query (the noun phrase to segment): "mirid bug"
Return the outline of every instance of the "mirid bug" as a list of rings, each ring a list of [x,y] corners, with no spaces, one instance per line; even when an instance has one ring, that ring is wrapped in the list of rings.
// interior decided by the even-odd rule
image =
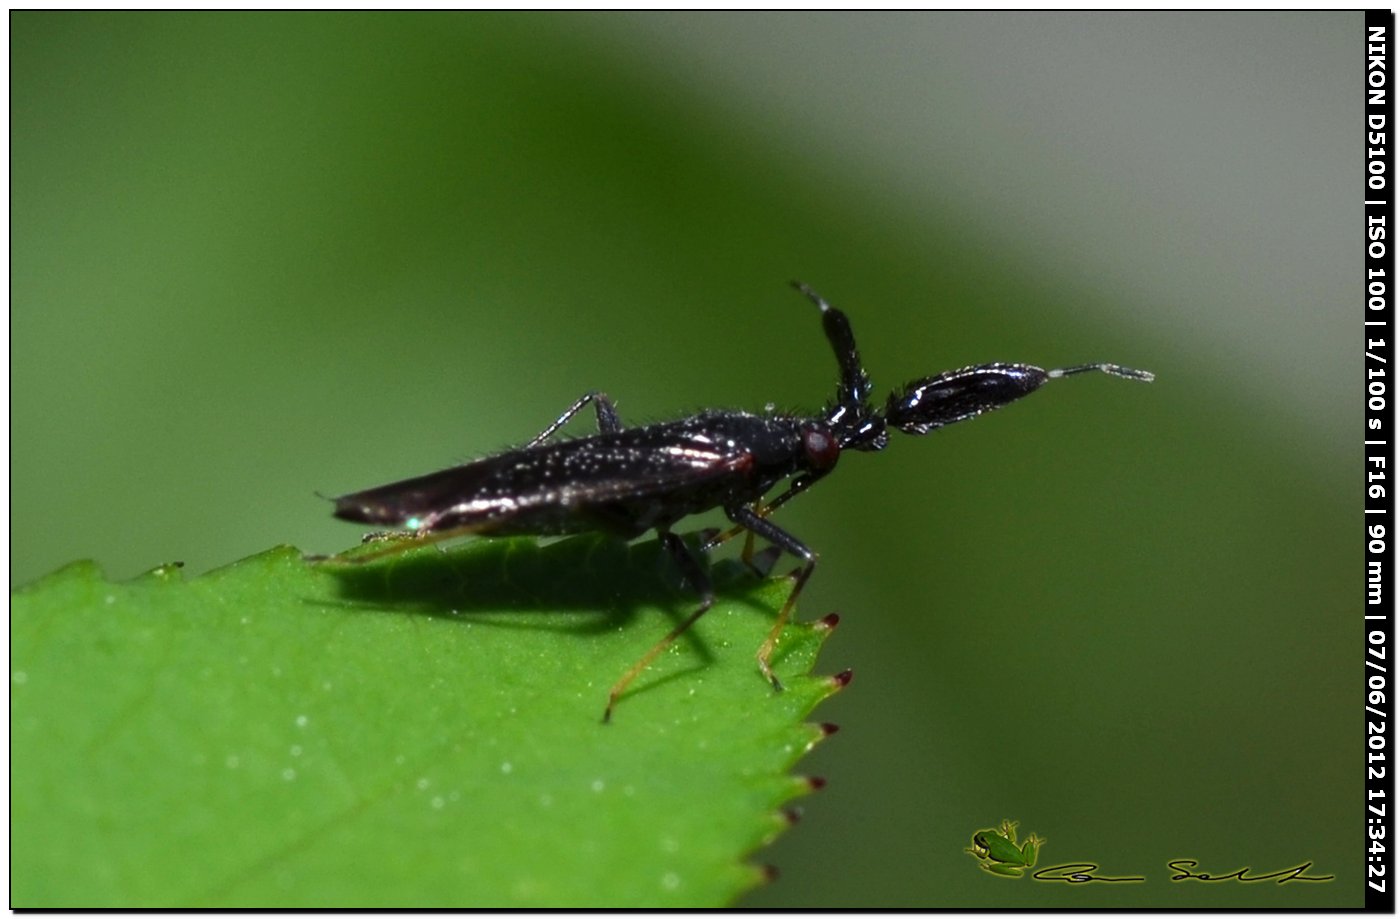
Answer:
[[[816,552],[767,518],[773,511],[830,473],[844,450],[879,451],[887,445],[889,427],[916,436],[974,417],[1028,395],[1049,380],[1091,371],[1142,381],[1153,380],[1151,373],[1105,363],[1046,370],[1028,364],[992,363],[967,367],[912,381],[888,397],[882,410],[870,401],[872,385],[863,367],[848,318],[803,284],[793,284],[817,306],[840,371],[836,395],[818,415],[800,415],[713,410],[671,421],[624,428],[611,401],[602,392],[588,392],[525,446],[434,473],[334,498],[336,518],[362,523],[407,528],[414,544],[468,534],[553,536],[600,531],[630,540],[654,529],[687,583],[701,596],[698,608],[646,652],[612,687],[602,719],[607,722],[620,695],[660,652],[705,614],[715,600],[712,583],[703,565],[671,527],[686,516],[720,507],[735,526],[700,546],[703,553],[741,532],[756,535],[801,560],[791,592],[757,653],[759,670],[775,689],[782,688],[769,663],[778,638],[816,564]],[[598,434],[550,441],[561,427],[591,403],[597,416]],[[788,487],[766,503],[763,496],[784,480]],[[401,549],[398,544],[355,561],[365,561]]]

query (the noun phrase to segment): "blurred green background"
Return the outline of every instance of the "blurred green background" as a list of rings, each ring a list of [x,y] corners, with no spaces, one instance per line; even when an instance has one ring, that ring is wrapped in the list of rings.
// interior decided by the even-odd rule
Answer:
[[[585,389],[605,389],[632,422],[713,406],[817,408],[832,390],[835,368],[811,307],[784,286],[801,277],[849,313],[878,387],[975,361],[1022,360],[1049,366],[1109,359],[1158,372],[1153,386],[1078,377],[982,420],[843,460],[841,472],[781,513],[781,522],[823,554],[801,615],[843,614],[822,669],[855,668],[854,686],[818,711],[843,729],[803,764],[830,781],[797,828],[756,856],[782,873],[745,906],[1360,906],[1362,896],[1359,251],[1361,14],[1159,14],[617,15],[12,13],[12,584],[86,556],[120,579],[177,558],[197,573],[281,542],[324,553],[358,541],[319,498],[422,472],[530,438]],[[1077,885],[991,878],[963,851],[972,833],[1008,817],[1047,839],[1041,865],[1089,861],[1146,883]],[[1169,858],[1194,858],[1209,873],[1280,870],[1308,861],[1332,883],[1170,883]]]

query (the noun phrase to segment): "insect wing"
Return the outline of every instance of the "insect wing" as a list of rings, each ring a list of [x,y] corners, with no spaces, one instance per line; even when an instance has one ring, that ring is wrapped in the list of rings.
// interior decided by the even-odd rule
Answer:
[[[504,454],[345,495],[335,498],[335,516],[348,521],[391,526],[408,526],[415,529],[434,512],[457,504],[466,499],[485,496],[494,490],[494,483],[501,477],[502,460],[509,455]]]
[[[499,454],[459,466],[336,498],[335,515],[341,519],[427,531],[445,528],[485,531],[497,529],[501,521],[532,517],[550,508],[563,516],[582,508],[622,501],[638,502],[687,490],[702,490],[746,467],[752,458],[747,452],[721,449],[704,438],[680,436],[666,425],[558,442]],[[521,532],[533,529],[522,519]]]

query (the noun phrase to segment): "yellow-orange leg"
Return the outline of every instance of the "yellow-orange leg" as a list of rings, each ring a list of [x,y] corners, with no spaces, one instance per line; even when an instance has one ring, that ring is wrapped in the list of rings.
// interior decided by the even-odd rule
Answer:
[[[790,617],[798,596],[814,570],[817,558],[816,554],[795,537],[747,507],[727,509],[727,514],[734,523],[803,560],[805,564],[795,572],[795,583],[781,609],[773,627],[758,652],[757,657],[760,670],[777,691],[783,687],[771,668],[771,659],[781,633]],[[776,501],[769,508],[776,506]]]
[[[702,616],[712,605],[714,597],[710,597],[702,602],[701,606],[679,625],[672,630],[641,657],[614,685],[610,691],[603,718],[604,723],[610,722],[613,707],[626,689],[647,667],[653,660]]]
[[[668,531],[660,531],[659,536],[662,543],[672,555],[681,569],[684,579],[698,590],[701,595],[701,604],[695,611],[647,651],[614,685],[610,691],[603,717],[604,724],[609,722],[616,703],[630,684],[642,673],[653,660],[710,609],[715,600],[712,583],[702,566],[679,537]]]
[[[796,599],[815,567],[815,558],[795,572],[795,582],[792,590],[783,605],[772,629],[757,653],[757,657],[760,670],[773,686],[775,690],[781,691],[783,687],[780,681],[771,669],[771,658],[782,631],[790,618]]]

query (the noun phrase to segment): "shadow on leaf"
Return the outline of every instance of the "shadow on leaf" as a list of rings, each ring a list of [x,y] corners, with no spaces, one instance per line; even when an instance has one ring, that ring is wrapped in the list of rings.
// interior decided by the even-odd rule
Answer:
[[[581,623],[575,616],[557,626],[500,621],[495,624],[519,628],[549,628],[589,632],[618,627],[643,606],[657,605],[683,616],[699,601],[657,539],[632,544],[602,535],[585,535],[543,543],[532,537],[478,538],[453,546],[407,544],[404,550],[357,564],[356,549],[318,563],[317,567],[335,578],[346,605],[458,619],[465,614],[493,612],[594,613]],[[717,595],[736,595],[754,582],[754,575],[737,562],[724,561],[711,570]]]

